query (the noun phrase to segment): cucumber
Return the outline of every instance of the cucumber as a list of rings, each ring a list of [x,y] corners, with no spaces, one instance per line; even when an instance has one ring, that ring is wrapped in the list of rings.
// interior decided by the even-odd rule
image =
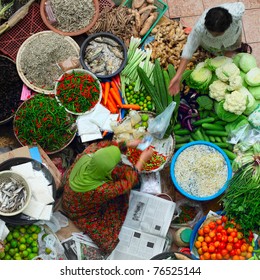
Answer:
[[[227,137],[222,137],[222,142],[227,142]]]
[[[215,143],[218,147],[223,148],[228,148],[228,143],[221,143],[223,142],[219,143],[217,142]]]
[[[201,132],[203,136],[204,140],[210,142],[210,140],[208,136],[206,134],[204,130],[201,130]]]
[[[190,131],[186,129],[180,129],[173,132],[177,135],[189,135],[190,133]]]
[[[208,137],[209,137],[210,142],[211,142],[215,143],[216,141],[214,136],[209,135]]]
[[[221,137],[217,136],[215,138],[216,142],[221,143],[222,141]]]
[[[196,130],[194,134],[198,139],[199,140],[204,140],[204,138],[200,130],[198,130],[200,129]]]
[[[180,148],[186,144],[187,143],[179,143],[181,144],[176,144],[175,147],[176,150]]]
[[[176,135],[175,138],[177,144],[185,143],[189,142],[190,138],[190,136],[189,135],[179,136],[181,135]]]
[[[230,160],[234,160],[236,158],[236,154],[235,154],[232,152],[226,149],[223,149],[223,150],[226,154]]]
[[[228,123],[226,122],[221,120],[217,120],[214,124],[216,124],[224,126]]]
[[[192,134],[191,132],[191,139],[193,139],[193,141],[198,141],[202,139],[199,139],[197,135],[196,135],[194,131]]]
[[[206,117],[208,118],[201,119],[192,123],[192,125],[196,127],[197,126],[199,126],[203,124],[204,123],[211,123],[215,121],[215,118],[211,117]]]
[[[178,124],[174,125],[174,129],[173,127],[174,131],[177,130],[181,129],[181,124],[180,123],[176,123]]]
[[[221,131],[211,130],[207,130],[204,132],[208,135],[217,136],[222,136],[227,137],[228,135],[229,134],[225,131]]]
[[[202,126],[204,128],[208,130],[218,130],[225,131],[225,127],[214,123],[214,124],[207,123],[203,123]]]

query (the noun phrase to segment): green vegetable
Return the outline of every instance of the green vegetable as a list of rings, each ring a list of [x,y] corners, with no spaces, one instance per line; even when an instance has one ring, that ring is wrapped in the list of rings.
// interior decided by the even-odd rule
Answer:
[[[192,123],[192,125],[196,127],[197,126],[199,126],[203,124],[204,123],[211,123],[215,121],[215,118],[211,117],[209,117],[207,118],[201,119]]]
[[[248,88],[249,92],[253,95],[256,100],[260,100],[260,86],[254,86],[256,87],[248,86]]]
[[[168,72],[166,70],[162,70],[163,75],[164,79],[165,87],[167,95],[166,97],[167,105],[168,106],[173,100],[172,96],[169,93],[168,89],[170,82],[170,80]]]
[[[176,130],[181,129],[181,125],[182,124],[178,123],[174,126],[174,130]]]
[[[229,134],[225,131],[221,131],[211,130],[207,130],[204,132],[208,135],[217,136],[222,136],[227,137],[228,135]]]
[[[227,63],[221,66],[222,67],[217,68],[215,72],[218,79],[224,82],[227,82],[231,76],[238,76],[240,73],[240,69],[233,63]]]
[[[176,130],[174,131],[175,135],[189,135],[190,133],[190,131],[186,129],[178,129],[180,130]]]
[[[215,130],[220,131],[218,130],[224,131],[225,129],[223,126],[216,124],[203,123],[202,126],[204,128],[210,130]]]
[[[214,143],[214,144],[221,148],[228,148],[228,143],[218,142]]]
[[[168,93],[168,88],[166,91],[163,74],[161,68],[160,63],[158,59],[155,59],[155,64],[153,72],[154,81],[154,85],[157,93],[160,97],[161,103],[165,109],[168,105],[168,98],[169,94]]]
[[[253,68],[249,70],[245,76],[245,82],[250,86],[260,86],[260,68],[256,67]]]
[[[210,142],[215,143],[216,141],[214,136],[210,135],[208,136],[210,140]]]
[[[217,136],[215,137],[216,143],[221,143],[222,141],[221,137]]]
[[[220,80],[217,80],[210,84],[209,89],[209,96],[217,101],[221,101],[225,99],[226,94],[229,93],[228,90],[228,85],[224,82]]]
[[[210,97],[206,96],[199,96],[196,100],[197,104],[198,103],[200,111],[201,110],[212,110],[213,108],[213,101]]]
[[[226,121],[218,120],[214,123],[222,126],[224,126],[228,123]]]
[[[168,64],[168,70],[167,68],[170,80],[175,76],[176,72],[176,71],[173,65],[172,64]]]
[[[248,124],[247,116],[246,118],[244,115],[240,115],[236,120],[227,124],[226,123],[225,129],[228,134],[229,134],[233,131],[234,131],[243,126]]]
[[[208,92],[208,88],[212,78],[212,72],[208,69],[204,67],[205,63],[202,62],[198,64],[197,65],[190,75],[186,80],[187,84],[192,88],[203,94],[207,93]]]
[[[258,105],[258,107],[256,109],[248,118],[249,123],[255,128],[258,129],[260,129],[260,105]]]
[[[240,67],[239,66],[239,64],[241,57],[246,53],[237,53],[233,58],[233,63],[237,65],[236,66]]]
[[[180,144],[176,144],[175,147],[176,150],[180,148],[186,144],[187,143],[178,143]]]
[[[204,130],[201,130],[202,135],[204,140],[210,142],[209,136],[207,135],[206,134]]]
[[[181,136],[179,135],[175,135],[175,139],[177,144],[184,143],[185,143],[189,142],[190,138],[190,136],[188,135]]]
[[[236,158],[236,154],[235,154],[230,151],[226,149],[223,149],[223,150],[230,160],[234,160]]]
[[[203,134],[202,133],[200,129],[198,129],[194,132],[194,136],[199,140],[204,140]]]
[[[211,70],[214,71],[219,67],[225,64],[226,63],[231,63],[232,61],[232,59],[228,57],[224,56],[218,56],[214,58],[210,58],[206,59],[205,64],[206,67]]]
[[[239,116],[235,114],[227,111],[223,108],[224,101],[220,101],[222,102],[215,102],[214,104],[214,108],[217,115],[220,119],[227,122],[231,122],[235,121],[238,117]]]
[[[245,54],[241,56],[241,58],[239,62],[239,67],[242,71],[246,73],[253,68],[257,66],[257,63],[255,57],[251,54],[245,53]]]

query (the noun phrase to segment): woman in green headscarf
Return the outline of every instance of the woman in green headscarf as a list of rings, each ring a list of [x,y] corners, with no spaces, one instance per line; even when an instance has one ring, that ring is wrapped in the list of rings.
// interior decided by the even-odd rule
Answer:
[[[102,142],[92,144],[85,149],[83,153],[76,158],[75,162],[70,168],[67,173],[62,202],[62,206],[64,211],[77,227],[88,235],[104,253],[111,253],[117,244],[119,233],[127,212],[130,190],[134,187],[139,185],[139,176],[138,172],[141,171],[143,165],[152,155],[152,149],[145,150],[141,155],[139,160],[134,168],[121,163],[121,152],[126,152],[126,146],[135,146],[141,141],[132,141],[127,144],[123,142],[119,143],[107,141],[100,141]]]

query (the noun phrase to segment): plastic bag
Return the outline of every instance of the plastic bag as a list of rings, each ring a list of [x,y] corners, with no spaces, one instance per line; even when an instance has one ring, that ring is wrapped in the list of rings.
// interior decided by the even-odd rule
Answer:
[[[258,106],[254,111],[254,112],[249,115],[248,120],[249,122],[254,128],[259,129],[260,129],[260,105],[258,105]]]
[[[176,205],[175,212],[171,223],[171,227],[174,228],[188,227],[193,228],[196,223],[202,218],[204,214],[200,203],[186,199],[182,199],[178,201],[177,200]],[[188,216],[190,216],[192,220],[189,220]],[[186,222],[183,221],[187,220]],[[189,213],[191,214],[186,214]],[[177,221],[179,220],[180,222]]]
[[[69,70],[78,68],[80,65],[80,63],[79,58],[70,56],[71,57],[69,57],[65,60],[58,62],[58,66],[61,68],[63,72],[65,72]]]
[[[152,120],[150,122],[147,130],[148,130],[149,133],[156,138],[161,139],[163,138],[166,131],[168,127],[174,110],[176,105],[176,102],[171,102],[168,106],[162,113],[157,116]]]

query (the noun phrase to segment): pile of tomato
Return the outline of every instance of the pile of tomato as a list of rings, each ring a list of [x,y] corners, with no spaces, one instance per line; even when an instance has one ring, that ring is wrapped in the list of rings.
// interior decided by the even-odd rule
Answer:
[[[253,233],[251,232],[249,233],[249,237],[245,238],[241,230],[241,227],[233,221],[228,221],[227,216],[223,216],[215,221],[211,221],[207,224],[206,222],[199,230],[194,245],[197,249],[199,256],[200,260],[245,260],[251,258],[254,249],[251,245],[253,238]]]

